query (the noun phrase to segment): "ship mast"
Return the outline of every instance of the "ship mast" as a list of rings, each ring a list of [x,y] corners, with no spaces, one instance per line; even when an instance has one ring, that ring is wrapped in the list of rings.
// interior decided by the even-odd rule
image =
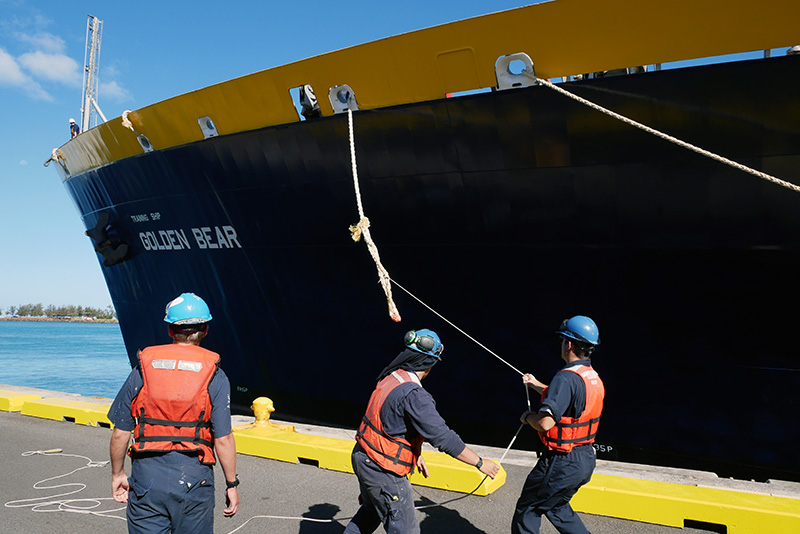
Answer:
[[[84,68],[81,110],[81,132],[85,132],[91,127],[96,126],[98,115],[104,123],[106,119],[97,102],[99,79],[98,72],[103,20],[88,14],[86,37],[85,66]]]

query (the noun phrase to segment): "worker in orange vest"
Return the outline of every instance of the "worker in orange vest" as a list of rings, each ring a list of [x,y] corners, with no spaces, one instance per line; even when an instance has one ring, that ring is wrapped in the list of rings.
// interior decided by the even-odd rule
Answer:
[[[561,339],[560,355],[565,365],[554,377],[549,387],[530,374],[522,375],[525,385],[542,394],[542,400],[537,410],[524,412],[519,420],[537,430],[546,449],[527,478],[517,503],[512,523],[512,534],[539,534],[542,515],[546,515],[559,532],[573,534],[589,533],[582,521],[568,503],[580,487],[590,481],[596,462],[594,443],[604,401],[604,384],[591,364],[590,356],[599,342],[599,331],[593,320],[584,316],[576,316],[562,322],[557,334]]]
[[[443,345],[435,332],[427,329],[407,332],[404,338],[405,349],[377,376],[377,384],[356,435],[356,444],[351,455],[352,467],[359,481],[361,507],[345,529],[344,534],[365,534],[374,532],[381,523],[388,534],[408,534],[419,533],[419,525],[416,517],[410,483],[406,477],[416,466],[426,478],[429,471],[421,454],[423,440],[493,478],[499,472],[499,465],[490,460],[484,460],[467,446],[455,432],[449,428],[436,410],[433,398],[421,385],[421,380],[428,376],[433,366],[441,360]]]
[[[220,355],[200,347],[200,342],[207,334],[211,313],[203,299],[192,293],[184,293],[167,304],[165,320],[174,343],[148,347],[139,352],[139,365],[132,371],[109,409],[108,417],[115,427],[111,437],[112,493],[116,502],[127,502],[127,522],[129,534],[170,532],[176,534],[209,534],[213,532],[214,488],[214,464],[219,460],[226,483],[224,516],[231,517],[237,512],[239,503],[235,442],[231,425],[229,379],[219,367]],[[131,477],[127,477],[124,468],[125,452],[131,457]]]

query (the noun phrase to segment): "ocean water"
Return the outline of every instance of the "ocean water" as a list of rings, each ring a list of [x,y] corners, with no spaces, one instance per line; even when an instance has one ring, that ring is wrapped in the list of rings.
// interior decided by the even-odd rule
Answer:
[[[90,396],[113,398],[131,371],[119,324],[102,324],[0,321],[0,384],[32,387]]]

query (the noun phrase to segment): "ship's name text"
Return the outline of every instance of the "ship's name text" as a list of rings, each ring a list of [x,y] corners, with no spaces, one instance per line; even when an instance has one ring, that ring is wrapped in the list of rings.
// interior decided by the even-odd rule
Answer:
[[[188,233],[183,229],[175,229],[144,231],[139,233],[140,240],[145,250],[182,250],[191,249],[195,246],[200,249],[223,249],[242,248],[236,230],[231,226],[225,226],[201,227],[191,228]]]

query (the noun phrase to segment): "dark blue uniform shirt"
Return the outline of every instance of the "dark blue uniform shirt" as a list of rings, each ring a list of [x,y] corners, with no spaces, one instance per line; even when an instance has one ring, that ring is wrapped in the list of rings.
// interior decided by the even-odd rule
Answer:
[[[562,416],[577,418],[584,411],[586,400],[586,388],[583,379],[577,374],[566,369],[583,365],[591,366],[591,359],[585,359],[566,364],[554,377],[547,390],[539,410],[549,412],[558,423]]]
[[[456,432],[449,428],[436,409],[433,397],[422,387],[412,382],[407,382],[396,387],[387,397],[381,410],[381,420],[385,432],[392,436],[402,436],[411,441],[416,435],[420,435],[428,442],[439,450],[454,457],[460,455],[464,450],[466,446]]]

